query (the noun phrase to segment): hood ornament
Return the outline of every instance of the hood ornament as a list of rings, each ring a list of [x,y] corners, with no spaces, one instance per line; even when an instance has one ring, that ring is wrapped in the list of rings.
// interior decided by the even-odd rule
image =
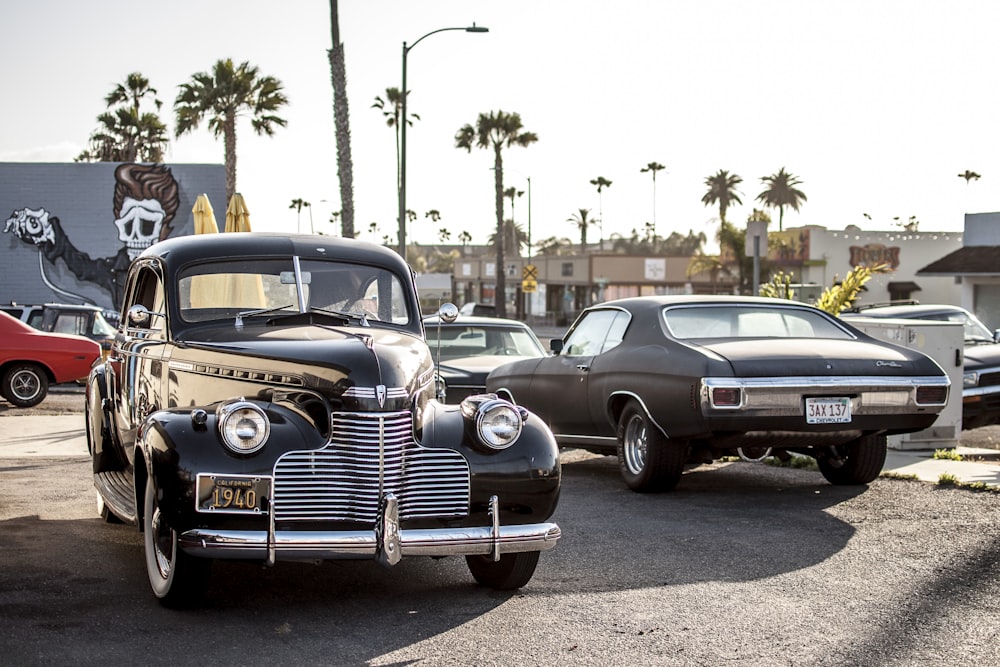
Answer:
[[[380,408],[384,407],[387,392],[385,384],[380,384],[376,386],[376,397]]]

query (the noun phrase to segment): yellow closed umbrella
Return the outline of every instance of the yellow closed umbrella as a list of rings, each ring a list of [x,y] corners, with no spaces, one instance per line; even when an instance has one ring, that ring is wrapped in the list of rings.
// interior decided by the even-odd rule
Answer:
[[[268,307],[260,275],[254,274],[234,274],[229,276],[223,301],[229,307],[237,307],[243,309],[256,309]],[[249,213],[244,198],[240,193],[235,193],[229,202],[226,214],[225,232],[251,232]]]
[[[213,209],[207,195],[203,193],[197,197],[192,210],[194,223],[194,234],[218,233],[218,228]]]
[[[243,197],[240,193],[235,193],[230,200],[227,208],[225,230],[227,232],[247,232],[251,231],[249,216],[250,214]]]

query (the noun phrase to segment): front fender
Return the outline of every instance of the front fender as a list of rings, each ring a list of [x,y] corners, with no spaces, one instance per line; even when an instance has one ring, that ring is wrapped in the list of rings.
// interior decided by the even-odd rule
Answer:
[[[532,413],[528,412],[519,437],[515,443],[503,450],[493,450],[478,442],[474,430],[458,405],[447,405],[432,401],[425,412],[421,443],[424,447],[453,449],[462,454],[468,462],[471,476],[470,501],[470,514],[488,512],[490,496],[498,496],[503,524],[535,523],[545,521],[555,512],[561,485],[561,470],[558,447],[552,433],[542,420]]]
[[[196,408],[177,408],[158,411],[149,415],[140,428],[137,445],[161,496],[160,508],[174,528],[186,528],[200,522],[195,511],[197,474],[202,473],[215,473],[239,475],[271,475],[276,459],[290,450],[320,449],[327,443],[327,439],[317,431],[314,425],[300,414],[278,404],[252,401],[263,409],[270,423],[270,432],[264,447],[251,455],[235,453],[226,446],[219,431],[215,406],[208,406],[200,411]]]

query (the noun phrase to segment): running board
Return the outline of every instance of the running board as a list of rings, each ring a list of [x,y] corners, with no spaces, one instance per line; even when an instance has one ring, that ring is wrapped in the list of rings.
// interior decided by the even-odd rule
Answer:
[[[94,474],[94,483],[97,490],[112,513],[125,522],[132,524],[138,524],[135,494],[131,478],[121,471],[111,471]]]

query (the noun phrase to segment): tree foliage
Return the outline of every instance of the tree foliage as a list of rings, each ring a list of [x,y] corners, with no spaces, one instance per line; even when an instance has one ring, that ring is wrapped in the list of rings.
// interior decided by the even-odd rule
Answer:
[[[207,118],[208,127],[216,137],[223,137],[225,149],[226,197],[228,201],[236,191],[236,122],[239,117],[249,115],[251,126],[258,135],[273,136],[276,127],[288,124],[276,113],[289,102],[282,91],[282,83],[274,77],[261,75],[257,67],[244,62],[236,66],[230,58],[216,62],[211,72],[201,72],[194,74],[189,82],[181,84],[174,106],[176,121],[175,133],[177,137],[194,130]]]
[[[165,149],[169,142],[168,129],[158,115],[163,103],[156,97],[157,91],[141,73],[134,72],[127,75],[125,81],[117,85],[105,98],[107,110],[96,117],[100,127],[91,135],[88,147],[77,157],[75,161],[94,162],[162,162]],[[157,111],[143,111],[149,100]]]
[[[797,187],[803,183],[797,177],[789,173],[783,167],[775,174],[760,179],[767,187],[755,198],[765,205],[779,210],[779,231],[783,231],[783,216],[786,206],[797,212],[807,199],[806,195]]]

